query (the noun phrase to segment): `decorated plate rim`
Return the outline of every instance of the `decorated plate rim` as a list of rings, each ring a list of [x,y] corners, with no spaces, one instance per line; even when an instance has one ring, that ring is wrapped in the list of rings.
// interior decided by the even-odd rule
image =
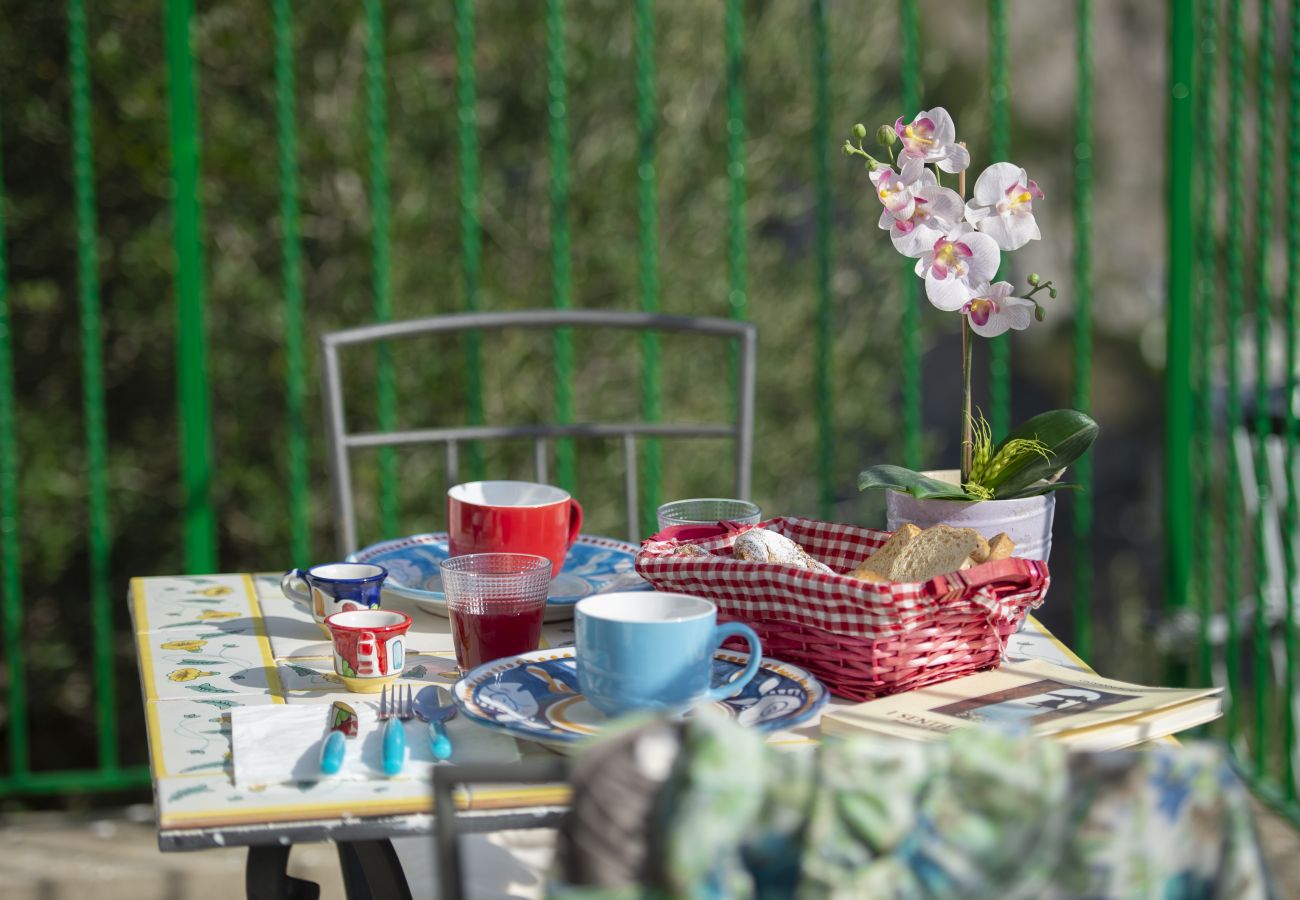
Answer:
[[[409,547],[439,545],[448,546],[449,535],[445,530],[392,539],[367,546],[348,555],[345,562],[367,563],[377,556]],[[411,600],[438,605],[446,605],[439,594],[393,581],[391,577],[384,583],[384,589]],[[637,545],[613,538],[594,535],[580,534],[574,544],[624,551],[634,558],[640,549]],[[571,606],[576,604],[578,597],[568,598],[548,598],[548,606]]]
[[[473,669],[457,681],[452,689],[453,700],[463,713],[485,727],[496,728],[523,738],[555,743],[575,743],[598,736],[577,734],[539,724],[533,724],[533,720],[505,723],[492,718],[473,697],[473,690],[489,678],[528,663],[554,661],[575,658],[577,648],[569,646],[551,649],[541,649],[485,663]],[[759,672],[767,670],[795,681],[807,692],[811,700],[807,708],[788,719],[778,720],[776,728],[753,727],[765,732],[789,729],[805,723],[816,715],[827,703],[830,695],[825,686],[804,668],[765,655],[761,660]],[[720,648],[715,651],[714,658],[742,664],[750,658],[747,652]]]

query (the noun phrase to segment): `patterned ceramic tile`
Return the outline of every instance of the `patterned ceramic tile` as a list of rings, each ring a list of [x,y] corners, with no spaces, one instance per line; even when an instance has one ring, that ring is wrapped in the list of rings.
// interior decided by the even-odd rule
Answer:
[[[208,776],[221,772],[230,773],[230,711],[236,707],[271,705],[275,699],[268,695],[233,694],[219,697],[146,701],[151,730],[162,738],[152,746],[159,755],[152,760],[155,776],[194,777]]]
[[[1086,669],[1075,655],[1053,636],[1035,619],[1031,617],[1023,630],[1011,636],[1007,643],[1006,662],[1022,662],[1032,659],[1041,660],[1065,667],[1081,671]]]
[[[196,697],[222,697],[231,695],[280,693],[277,674],[265,649],[265,642],[252,635],[225,635],[209,638],[176,638],[164,633],[154,632],[138,636],[138,641],[147,655],[147,667],[153,676],[146,681],[145,688],[147,699],[192,699]]]
[[[209,576],[157,577],[135,579],[132,583],[132,614],[135,632],[186,632],[223,630],[227,633],[244,632],[251,633],[256,600],[245,577],[240,575],[215,575]]]
[[[259,789],[237,789],[227,775],[200,778],[166,777],[157,779],[155,785],[160,827],[226,827],[270,822],[342,817],[360,815],[431,812],[432,794],[428,781],[423,778],[385,779],[381,781],[307,781],[266,786]]]

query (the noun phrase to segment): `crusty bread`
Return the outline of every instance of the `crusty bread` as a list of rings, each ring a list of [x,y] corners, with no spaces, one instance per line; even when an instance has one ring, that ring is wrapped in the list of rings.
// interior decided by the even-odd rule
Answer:
[[[888,575],[894,562],[903,549],[922,531],[919,527],[910,523],[905,523],[897,529],[889,539],[869,557],[860,564],[855,571],[851,573],[852,577],[870,581],[889,581]]]
[[[960,570],[967,559],[975,557],[977,553],[987,557],[989,551],[987,541],[973,529],[961,528],[940,524],[927,529],[911,540],[897,558],[887,575],[895,582],[918,582]]]
[[[993,561],[1012,557],[1015,549],[1015,542],[1004,532],[997,535],[989,541],[989,553],[983,562]]]
[[[826,574],[834,574],[832,569],[809,555],[799,544],[788,538],[775,532],[759,528],[753,528],[737,537],[732,547],[733,557],[739,560],[758,562],[770,562],[794,566],[808,569]]]

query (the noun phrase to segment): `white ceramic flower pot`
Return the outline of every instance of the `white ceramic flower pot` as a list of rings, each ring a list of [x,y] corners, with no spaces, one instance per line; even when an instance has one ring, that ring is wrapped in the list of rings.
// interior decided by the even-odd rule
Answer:
[[[1019,499],[975,502],[916,498],[909,494],[887,490],[886,495],[887,530],[892,531],[909,522],[923,528],[942,523],[958,527],[973,528],[988,539],[1005,531],[1016,544],[1014,556],[1048,561],[1051,548],[1055,493]],[[944,481],[958,483],[959,473],[955,470],[941,470],[923,473]]]

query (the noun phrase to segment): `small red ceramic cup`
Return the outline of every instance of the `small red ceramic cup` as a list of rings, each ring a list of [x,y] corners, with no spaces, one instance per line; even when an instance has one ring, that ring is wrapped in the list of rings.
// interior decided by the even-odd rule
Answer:
[[[396,679],[403,670],[405,661],[404,638],[413,621],[409,615],[397,611],[373,609],[341,612],[328,616],[323,623],[330,633],[333,644],[335,670],[350,691],[374,694]]]
[[[448,520],[449,548],[452,556],[483,553],[519,553],[541,556],[551,560],[553,577],[560,575],[567,552],[580,534],[583,517],[582,507],[565,490],[549,485],[515,481],[481,481],[456,485],[448,491]]]

